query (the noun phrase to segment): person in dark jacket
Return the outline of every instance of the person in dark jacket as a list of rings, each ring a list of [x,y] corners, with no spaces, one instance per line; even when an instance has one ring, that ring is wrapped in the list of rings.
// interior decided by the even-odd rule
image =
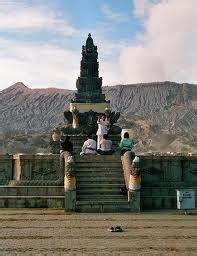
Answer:
[[[70,140],[70,137],[68,136],[67,135],[63,143],[61,143],[61,153],[65,151],[67,151],[71,153],[72,155],[73,153],[73,144]]]

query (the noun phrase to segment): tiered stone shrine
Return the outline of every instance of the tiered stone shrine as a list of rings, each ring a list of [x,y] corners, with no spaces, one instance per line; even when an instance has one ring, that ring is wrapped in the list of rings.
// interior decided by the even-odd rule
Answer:
[[[75,94],[75,98],[73,100],[73,104],[71,104],[71,107],[76,106],[82,106],[79,104],[90,103],[87,105],[91,105],[91,103],[97,103],[96,106],[100,105],[105,107],[109,107],[109,102],[106,102],[104,93],[103,95],[102,92],[102,77],[99,77],[99,68],[98,57],[97,46],[94,45],[93,40],[91,36],[91,34],[89,34],[85,46],[83,44],[82,49],[82,57],[80,71],[80,77],[78,77],[76,84],[77,90],[78,88],[78,93]],[[93,107],[95,106],[90,106]]]
[[[92,37],[89,33],[85,46],[82,46],[82,58],[80,68],[80,75],[76,82],[77,92],[74,98],[70,104],[70,110],[64,111],[64,126],[62,129],[63,134],[85,134],[89,133],[96,134],[97,126],[96,122],[97,118],[100,114],[105,114],[110,120],[111,125],[110,134],[120,134],[121,130],[119,127],[114,125],[117,121],[119,117],[119,113],[112,112],[110,108],[110,102],[105,100],[105,96],[102,92],[102,77],[99,77],[99,68],[97,46],[95,46]]]

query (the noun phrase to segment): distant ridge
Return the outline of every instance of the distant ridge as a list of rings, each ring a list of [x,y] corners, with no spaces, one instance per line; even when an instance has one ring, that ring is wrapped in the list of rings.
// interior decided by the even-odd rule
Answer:
[[[29,89],[30,90],[30,88],[29,88],[22,82],[18,82],[16,83],[1,91],[1,92],[5,92],[15,90],[20,90],[24,91]]]
[[[4,91],[9,92],[13,90],[26,92],[28,91],[32,91],[32,93],[37,92],[54,93],[62,91],[63,92],[71,92],[74,90],[65,89],[61,89],[53,87],[45,88],[30,88],[26,86],[23,82],[18,82],[14,84],[1,91],[0,92],[0,93]]]
[[[110,100],[112,109],[121,113],[121,117],[119,123],[122,127],[133,128],[135,136],[140,136],[147,140],[151,140],[151,142],[145,142],[151,144],[155,143],[157,135],[162,134],[170,134],[176,137],[173,139],[189,137],[194,140],[197,135],[197,85],[182,83],[182,84],[167,81],[163,82],[145,83],[135,84],[119,85],[103,87],[103,93],[105,93],[107,100]],[[63,126],[63,113],[65,109],[69,109],[69,104],[74,95],[74,91],[54,88],[38,89],[31,89],[21,82],[16,83],[0,92],[0,132],[19,130],[25,133],[32,132],[42,132],[49,133],[51,129],[57,126],[61,123]]]

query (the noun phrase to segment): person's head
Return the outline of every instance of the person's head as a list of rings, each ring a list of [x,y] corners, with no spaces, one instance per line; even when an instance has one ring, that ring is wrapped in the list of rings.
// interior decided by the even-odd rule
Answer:
[[[127,132],[124,133],[124,138],[129,138],[129,133]]]
[[[102,115],[102,118],[100,119],[105,120],[105,115]]]
[[[109,138],[107,134],[105,134],[104,133],[103,138],[107,140]]]

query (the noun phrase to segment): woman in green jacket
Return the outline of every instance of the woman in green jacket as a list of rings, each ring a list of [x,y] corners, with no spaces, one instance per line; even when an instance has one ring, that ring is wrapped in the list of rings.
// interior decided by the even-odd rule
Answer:
[[[124,138],[122,139],[121,140],[119,144],[120,152],[121,156],[122,155],[127,151],[131,151],[134,145],[134,140],[129,138],[129,133],[127,132],[124,133]]]

